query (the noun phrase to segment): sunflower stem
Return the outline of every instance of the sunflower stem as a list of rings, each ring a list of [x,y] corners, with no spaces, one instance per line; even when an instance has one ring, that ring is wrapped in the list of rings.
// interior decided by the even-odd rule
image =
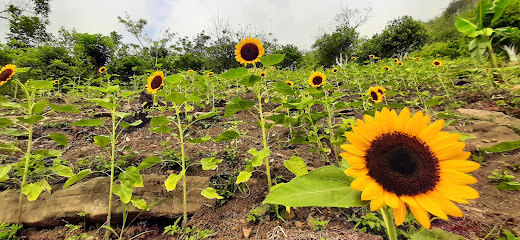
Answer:
[[[262,105],[262,96],[260,86],[259,88],[258,84],[256,85],[257,89],[258,109],[260,117],[260,123],[262,130],[262,141],[263,147],[264,149],[268,149],[267,140],[267,136],[265,126],[265,120],[263,116]],[[269,191],[269,193],[272,186],[271,176],[270,174],[269,157],[267,157],[263,160],[265,161],[266,168],[266,172],[268,183]]]
[[[179,133],[179,140],[181,147],[181,170],[184,174],[182,175],[183,195],[183,216],[182,229],[186,229],[188,221],[187,220],[187,181],[185,172],[186,172],[185,150],[184,141],[184,135],[183,137],[184,130],[183,130],[179,112],[180,112],[180,110],[179,106],[175,106],[175,110],[177,119],[177,125]]]
[[[397,240],[397,235],[396,226],[393,219],[393,213],[392,209],[388,206],[385,206],[380,210],[384,221],[385,227],[386,232],[389,240]]]
[[[117,140],[116,127],[116,109],[115,107],[111,109],[112,121],[111,143],[111,162],[110,169],[109,198],[107,216],[107,227],[108,227],[110,227],[111,223],[111,217],[113,202],[113,184],[114,180],[115,160],[115,145]],[[110,228],[107,228],[106,232],[105,233],[105,239],[109,239],[111,233],[109,229]],[[115,103],[115,97],[112,102]]]

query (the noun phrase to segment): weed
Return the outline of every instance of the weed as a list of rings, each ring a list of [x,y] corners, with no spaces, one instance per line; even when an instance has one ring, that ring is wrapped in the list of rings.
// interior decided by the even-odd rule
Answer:
[[[197,240],[209,238],[213,233],[215,231],[211,230],[206,230],[208,229],[201,230],[189,227],[187,227],[184,231],[182,227],[178,225],[180,221],[181,218],[178,218],[173,225],[169,225],[164,228],[164,230],[163,234],[167,234],[173,236],[178,236],[180,240],[181,239],[183,238],[187,240]]]
[[[324,230],[324,229],[329,222],[330,221],[321,221],[318,219],[310,219],[308,221],[312,227],[312,230],[315,231],[319,231]]]
[[[509,173],[509,171],[505,170],[503,170],[499,173],[494,171],[491,173],[493,174],[488,176],[488,178],[492,179],[499,185],[495,187],[499,190],[520,190],[520,182],[514,181],[512,180],[516,177],[507,173]]]
[[[15,236],[18,230],[19,230],[24,226],[21,224],[13,224],[3,223],[1,224],[0,225],[0,239],[7,240],[15,240],[20,239],[16,236]]]

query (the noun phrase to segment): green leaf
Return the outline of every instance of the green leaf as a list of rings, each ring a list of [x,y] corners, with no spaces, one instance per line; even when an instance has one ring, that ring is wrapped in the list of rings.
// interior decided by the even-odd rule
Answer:
[[[283,114],[272,115],[268,117],[267,118],[267,119],[272,121],[276,124],[280,124],[284,125],[289,123],[293,123],[295,119],[292,118],[282,113]]]
[[[188,139],[188,142],[191,143],[203,143],[211,139],[211,136],[210,135],[206,135],[205,137],[196,138],[192,138]]]
[[[288,95],[292,96],[296,94],[296,93],[287,83],[283,82],[276,82],[274,86],[274,91],[278,92],[279,93],[284,95]]]
[[[15,152],[20,151],[21,153],[21,149],[15,146],[14,144],[10,143],[0,143],[0,150],[2,151],[11,152]]]
[[[145,200],[138,197],[133,197],[131,200],[132,205],[137,208],[142,210],[149,211],[151,207],[148,205],[147,204]]]
[[[142,120],[138,120],[132,123],[122,122],[121,123],[120,121],[119,126],[123,128],[127,128],[131,126],[137,126],[142,123]]]
[[[146,158],[138,165],[137,170],[142,170],[151,167],[156,164],[160,163],[162,160],[160,157],[156,156],[150,156]]]
[[[24,67],[26,68],[16,68],[16,73],[23,73],[27,72],[32,68],[28,67]]]
[[[14,137],[24,136],[28,135],[28,133],[24,131],[16,129],[4,129],[1,133],[1,134],[9,136],[16,136]]]
[[[109,137],[101,135],[97,135],[99,136],[94,136],[94,144],[100,146],[100,147],[104,147],[111,143],[111,139]]]
[[[167,83],[171,85],[172,84],[176,84],[183,80],[184,78],[183,76],[179,74],[177,74],[168,76],[164,79],[165,83]]]
[[[167,191],[171,191],[175,190],[176,187],[178,182],[182,177],[185,173],[185,171],[181,171],[178,175],[174,174],[170,174],[168,178],[166,179],[165,183],[166,189]]]
[[[501,190],[520,190],[520,182],[501,182],[497,187],[496,185],[496,189]]]
[[[455,131],[453,131],[449,133],[460,134],[461,136],[460,141],[464,142],[464,141],[468,139],[472,139],[476,138],[475,136],[468,134]]]
[[[62,106],[54,104],[49,104],[49,106],[52,110],[60,112],[73,113],[80,113],[81,111],[76,108],[76,107],[72,105],[68,105]]]
[[[5,127],[7,127],[13,124],[13,123],[10,119],[4,118],[0,118],[0,128]]]
[[[272,66],[281,62],[284,60],[285,54],[271,54],[260,58],[260,61],[264,67]]]
[[[240,136],[240,133],[235,130],[228,130],[213,138],[213,142],[220,142],[230,140],[236,138]]]
[[[115,108],[120,107],[120,105],[113,103],[109,102],[111,101],[107,99],[87,99],[88,101],[96,103],[97,105],[107,109],[110,110],[114,109]]]
[[[140,92],[141,91],[122,91],[121,94],[123,98],[125,98],[131,96]]]
[[[66,188],[70,186],[78,181],[82,179],[89,174],[93,172],[89,169],[84,169],[86,170],[82,170],[73,176],[68,179],[65,183],[63,187],[64,188]]]
[[[194,95],[190,95],[188,98],[188,102],[198,103],[202,101],[202,99]]]
[[[173,103],[174,103],[179,106],[184,103],[188,101],[188,99],[185,95],[178,92],[174,92],[170,94],[166,97],[166,101],[167,100]]]
[[[492,153],[497,153],[509,151],[519,148],[520,148],[520,140],[516,140],[518,141],[504,142],[502,142],[490,147],[484,148],[480,148],[481,151],[484,151]]]
[[[253,167],[255,167],[259,166],[263,164],[263,160],[267,157],[270,156],[270,152],[269,148],[265,148],[260,151],[259,151],[255,149],[251,149],[247,152],[254,156],[253,157],[251,161]]]
[[[133,187],[144,187],[144,184],[141,176],[138,169],[136,167],[130,166],[132,167],[129,167],[124,171],[119,174],[118,178],[120,181]]]
[[[345,208],[366,206],[367,202],[361,201],[361,192],[350,189],[350,180],[341,169],[334,166],[326,166],[317,169],[302,176],[296,177],[289,182],[271,191],[264,201],[264,203],[275,204],[294,207],[306,207],[310,206],[323,207],[338,207]]]
[[[152,127],[163,126],[167,126],[172,122],[165,116],[156,116],[151,119],[150,126]]]
[[[214,116],[218,115],[218,113],[216,112],[207,112],[209,113],[202,114],[196,117],[196,120],[201,120],[213,117]]]
[[[224,117],[229,117],[235,113],[241,111],[247,110],[255,105],[255,103],[251,101],[245,101],[240,98],[234,98],[229,102],[227,103],[225,111]]]
[[[11,164],[7,164],[9,165],[0,165],[0,182],[3,182],[9,179],[9,178],[8,174],[12,167]]]
[[[28,81],[28,85],[32,86],[37,89],[52,89],[53,87],[53,83],[52,81],[36,80],[34,81]]]
[[[70,168],[66,166],[62,165],[53,165],[51,168],[52,171],[56,174],[60,176],[66,177],[69,178],[73,176],[74,176],[73,170]]]
[[[105,119],[82,119],[76,122],[70,124],[72,125],[75,126],[101,126],[103,124],[104,120]]]
[[[131,185],[128,185],[124,183],[119,183],[113,187],[113,194],[114,194],[120,197],[121,201],[125,204],[129,203],[132,197],[132,195],[133,189]]]
[[[151,127],[150,126],[149,131],[156,133],[169,133],[174,129],[166,126],[161,126],[159,127]]]
[[[237,177],[236,184],[239,184],[243,182],[247,182],[250,178],[252,175],[252,173],[247,171],[241,171]]]
[[[443,97],[441,96],[434,96],[432,99],[428,100],[425,104],[429,107],[431,107],[441,104],[442,102]]]
[[[22,108],[22,105],[18,104],[19,103],[7,102],[0,102],[0,106],[7,109],[18,109]]]
[[[486,19],[486,15],[493,13],[492,9],[491,9],[493,6],[493,1],[491,0],[481,0],[477,2],[477,6],[475,12],[475,13],[477,17],[478,28],[480,29],[484,28],[484,26]]]
[[[40,114],[44,110],[48,103],[47,101],[43,100],[44,101],[40,101],[34,104],[32,108],[32,113],[35,114]]]
[[[438,229],[432,229],[420,231],[416,233],[411,236],[410,240],[464,240],[466,239],[458,235],[445,231],[441,229],[437,228]]]
[[[305,162],[302,158],[295,156],[291,156],[289,160],[284,161],[284,166],[290,171],[298,177],[304,175],[308,173],[307,166]]]
[[[455,22],[455,26],[458,31],[469,37],[475,37],[479,34],[478,33],[476,30],[477,28],[478,27],[469,21],[463,18],[458,17]]]
[[[202,169],[205,170],[214,170],[217,168],[217,164],[221,163],[224,160],[220,159],[216,159],[215,157],[210,157],[212,158],[205,158],[201,159]]]
[[[136,113],[131,112],[133,113],[117,112],[116,112],[113,114],[117,117],[122,119],[128,117],[132,116]]]
[[[518,1],[514,0],[496,0],[492,3],[494,3],[493,12],[494,10],[494,15],[492,20],[492,24],[493,23],[499,19],[502,15],[506,7],[510,5],[510,4]]]
[[[261,77],[253,74],[252,74],[244,77],[239,83],[240,84],[248,87],[252,87],[256,84],[255,83],[261,80]]]
[[[26,184],[22,185],[22,193],[26,195],[28,200],[31,201],[35,201],[43,191],[44,190],[44,186],[42,182],[35,182],[37,183]]]
[[[224,73],[220,75],[220,77],[228,79],[234,79],[243,78],[248,72],[248,70],[244,67],[240,67],[238,68],[234,68],[230,69]]]
[[[31,116],[27,118],[21,117],[17,117],[16,119],[21,122],[25,123],[29,125],[32,125],[37,122],[43,119],[44,117],[40,115],[31,115]]]
[[[48,135],[48,137],[58,143],[58,145],[63,146],[67,146],[69,144],[68,141],[67,137],[62,133],[52,133]]]
[[[214,198],[218,199],[222,199],[223,197],[218,194],[214,188],[209,187],[205,189],[201,192],[201,195],[209,199],[214,199]]]

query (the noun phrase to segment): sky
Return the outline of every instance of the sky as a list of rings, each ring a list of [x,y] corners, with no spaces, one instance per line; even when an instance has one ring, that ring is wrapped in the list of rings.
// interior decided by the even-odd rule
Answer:
[[[293,44],[304,50],[310,50],[315,40],[325,32],[331,32],[333,28],[334,17],[339,13],[342,7],[357,9],[372,8],[368,21],[358,29],[360,36],[370,37],[374,34],[381,32],[390,21],[407,14],[417,20],[426,21],[440,15],[443,9],[447,7],[451,0],[322,0],[167,0],[51,0],[51,7],[49,32],[55,35],[61,27],[68,29],[76,28],[77,32],[98,33],[106,35],[113,31],[123,34],[123,42],[135,42],[134,38],[126,32],[124,25],[118,22],[117,16],[124,16],[127,12],[133,20],[142,19],[147,20],[146,31],[151,38],[157,40],[167,28],[179,37],[185,36],[192,37],[204,30],[208,30],[211,24],[211,20],[217,17],[227,20],[234,31],[247,27],[257,32],[270,33],[277,39],[279,44]],[[9,29],[6,21],[0,21],[0,42],[6,43],[5,38]]]

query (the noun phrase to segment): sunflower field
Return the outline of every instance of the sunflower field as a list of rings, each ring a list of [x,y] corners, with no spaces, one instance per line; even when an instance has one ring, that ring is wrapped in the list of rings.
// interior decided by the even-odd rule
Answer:
[[[353,32],[341,29],[316,41],[317,49],[304,53],[293,46],[278,46],[267,36],[254,34],[223,39],[204,45],[203,33],[197,41],[184,38],[174,54],[169,55],[164,38],[147,47],[117,46],[114,37],[61,30],[62,44],[33,45],[28,39],[11,39],[7,45],[0,45],[0,155],[0,239],[391,239],[520,239],[520,118],[520,66],[515,44],[519,44],[520,32],[514,21],[515,11],[520,12],[520,1],[481,0],[477,1],[452,1],[451,7],[466,3],[455,16],[435,19],[423,24],[406,16],[392,23],[419,27],[424,30],[441,32],[437,27],[450,19],[455,39],[448,40],[439,34],[429,33],[430,43],[419,46],[410,43],[402,52],[390,52],[402,48],[406,41],[390,40],[392,30],[352,45],[352,50],[339,51],[332,61],[326,54],[327,37]],[[139,39],[139,27],[147,22],[133,21],[128,17],[118,19]],[[501,52],[499,44],[511,44]]]

